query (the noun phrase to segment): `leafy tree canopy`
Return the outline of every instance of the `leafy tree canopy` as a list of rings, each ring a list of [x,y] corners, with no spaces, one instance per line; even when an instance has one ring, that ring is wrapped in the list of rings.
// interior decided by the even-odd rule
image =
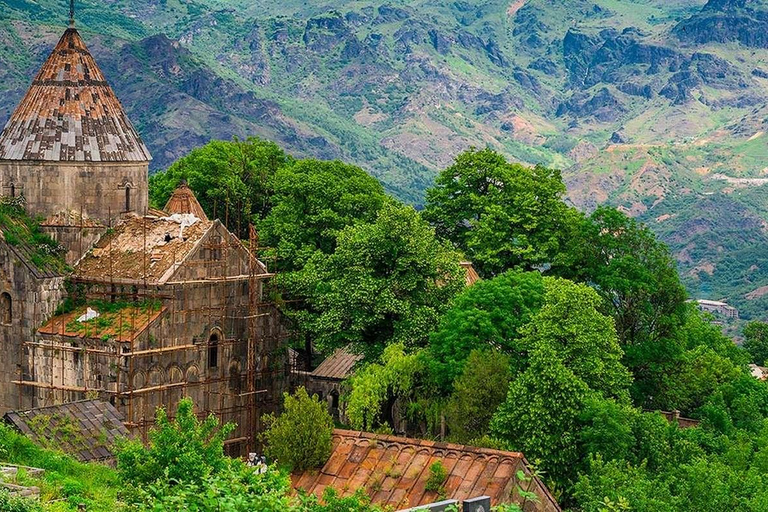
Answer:
[[[453,441],[464,444],[471,444],[488,433],[491,419],[498,406],[505,400],[510,380],[510,357],[497,351],[487,350],[473,350],[468,357],[462,373],[454,382],[454,389],[445,409],[446,423]]]
[[[377,180],[358,167],[334,161],[301,160],[277,170],[270,182],[272,193],[270,200],[274,206],[258,226],[262,245],[274,248],[278,271],[291,271],[301,269],[317,250],[326,255],[335,252],[337,234],[346,227],[357,223],[374,221],[386,198],[383,188]]]
[[[550,263],[560,249],[572,218],[577,214],[562,201],[566,191],[559,171],[538,166],[531,168],[507,162],[503,156],[490,149],[477,150],[472,149],[459,155],[453,165],[440,173],[433,188],[428,190],[424,216],[435,228],[438,235],[450,241],[473,261],[482,275],[488,277],[512,268],[530,269],[538,265]]]
[[[455,298],[452,306],[443,317],[438,328],[430,337],[430,348],[436,367],[435,372],[445,388],[461,373],[464,362],[473,349],[493,349],[512,356],[512,362],[519,371],[525,360],[527,351],[519,341],[521,330],[544,303],[544,281],[539,272],[527,272],[509,271],[489,280],[483,280],[466,289]]]
[[[743,346],[748,352],[751,357],[751,362],[760,365],[764,365],[768,360],[768,323],[753,321],[748,324],[744,329],[744,341]]]
[[[270,180],[277,170],[292,162],[292,158],[274,143],[255,138],[249,138],[244,141],[212,141],[204,146],[197,148],[178,160],[166,170],[150,177],[150,201],[155,207],[162,208],[181,181],[186,180],[209,218],[222,218],[230,231],[247,240],[249,224],[265,216],[271,208],[271,197]]]
[[[683,347],[677,333],[686,318],[686,294],[678,275],[675,263],[668,249],[648,229],[614,208],[600,207],[589,217],[583,219],[571,240],[568,249],[561,254],[556,270],[561,275],[593,286],[603,299],[603,311],[613,317],[621,344],[625,352],[624,362],[635,377],[632,394],[636,402],[652,406],[653,397],[663,392],[658,387],[664,375],[674,371],[675,363],[682,357]]]
[[[310,325],[318,347],[324,352],[351,344],[364,353],[376,357],[388,344],[400,342],[410,346],[423,346],[453,297],[464,287],[464,274],[459,264],[460,256],[444,244],[437,241],[432,230],[411,207],[386,202],[373,223],[350,226],[340,232],[334,254],[312,259],[313,272],[307,273],[311,289],[308,301],[316,313]]]

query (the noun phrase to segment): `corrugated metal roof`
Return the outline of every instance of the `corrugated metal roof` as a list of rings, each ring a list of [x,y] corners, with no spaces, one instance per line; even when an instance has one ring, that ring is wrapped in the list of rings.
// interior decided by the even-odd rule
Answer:
[[[42,446],[54,446],[84,462],[95,461],[103,461],[113,459],[112,447],[117,439],[129,437],[129,432],[123,423],[124,419],[123,415],[109,403],[96,400],[85,400],[60,405],[38,408],[25,411],[12,411],[5,414],[4,420]]]
[[[344,496],[352,494],[359,489],[366,489],[374,504],[402,508],[422,506],[439,500],[437,493],[426,489],[430,474],[430,466],[440,460],[448,476],[443,484],[446,498],[464,500],[484,495],[490,496],[493,505],[518,500],[516,485],[528,485],[517,481],[518,469],[530,476],[528,465],[522,454],[454,444],[352,431],[335,430],[333,436],[333,452],[321,471],[310,470],[292,475],[292,487],[322,496],[325,487],[332,487]],[[553,496],[539,479],[535,477],[531,491],[538,495],[539,503],[528,503],[525,511],[557,512],[561,510]]]
[[[351,352],[350,348],[342,348],[336,350],[331,356],[326,359],[312,372],[312,376],[320,378],[344,380],[351,374],[352,369],[357,362],[362,359],[362,356]]]
[[[68,28],[42,67],[25,96],[8,122],[0,137],[0,160],[62,161],[79,162],[143,162],[151,160],[151,155],[127,117],[121,105],[75,28]]]

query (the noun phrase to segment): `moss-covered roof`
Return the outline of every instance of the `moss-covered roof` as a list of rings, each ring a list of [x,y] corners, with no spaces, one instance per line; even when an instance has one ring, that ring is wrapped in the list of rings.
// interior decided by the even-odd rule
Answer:
[[[64,251],[62,247],[48,235],[41,231],[40,222],[28,215],[20,205],[8,204],[0,204],[0,236],[14,252],[38,278],[53,277],[67,274],[70,270],[63,257]]]

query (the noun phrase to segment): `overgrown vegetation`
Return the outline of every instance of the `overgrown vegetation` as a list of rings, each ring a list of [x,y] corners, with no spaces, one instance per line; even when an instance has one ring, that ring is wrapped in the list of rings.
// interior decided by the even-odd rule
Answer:
[[[50,270],[60,273],[65,273],[70,270],[63,258],[65,250],[61,245],[41,230],[40,221],[29,216],[24,209],[23,196],[16,198],[4,198],[0,204],[0,228],[5,241],[12,246],[18,246],[23,245],[31,250],[30,256],[31,263],[41,270]]]

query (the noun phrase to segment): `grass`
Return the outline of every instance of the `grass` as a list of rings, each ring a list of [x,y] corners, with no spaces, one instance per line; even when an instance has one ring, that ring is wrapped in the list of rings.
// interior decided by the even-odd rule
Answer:
[[[46,473],[40,478],[34,478],[22,472],[17,478],[25,485],[33,485],[41,488],[41,502],[45,510],[51,512],[66,512],[78,510],[78,504],[83,503],[89,512],[117,512],[125,508],[117,497],[120,486],[116,471],[106,466],[80,463],[68,455],[52,450],[40,448],[27,438],[4,425],[0,425],[0,462],[33,467],[44,469]]]
[[[48,235],[41,230],[39,220],[30,217],[19,204],[6,201],[0,205],[0,227],[6,242],[12,246],[28,245],[32,250],[31,261],[36,267],[42,270],[50,268],[60,273],[65,273],[70,270],[63,258],[65,249]]]
[[[66,331],[86,337],[108,339],[132,333],[132,330],[150,319],[154,313],[161,310],[162,302],[154,300],[145,300],[137,302],[123,301],[112,302],[96,300],[88,302],[73,309],[74,317],[86,312],[89,307],[99,313],[99,317],[83,322],[79,322],[74,318],[66,324]]]

